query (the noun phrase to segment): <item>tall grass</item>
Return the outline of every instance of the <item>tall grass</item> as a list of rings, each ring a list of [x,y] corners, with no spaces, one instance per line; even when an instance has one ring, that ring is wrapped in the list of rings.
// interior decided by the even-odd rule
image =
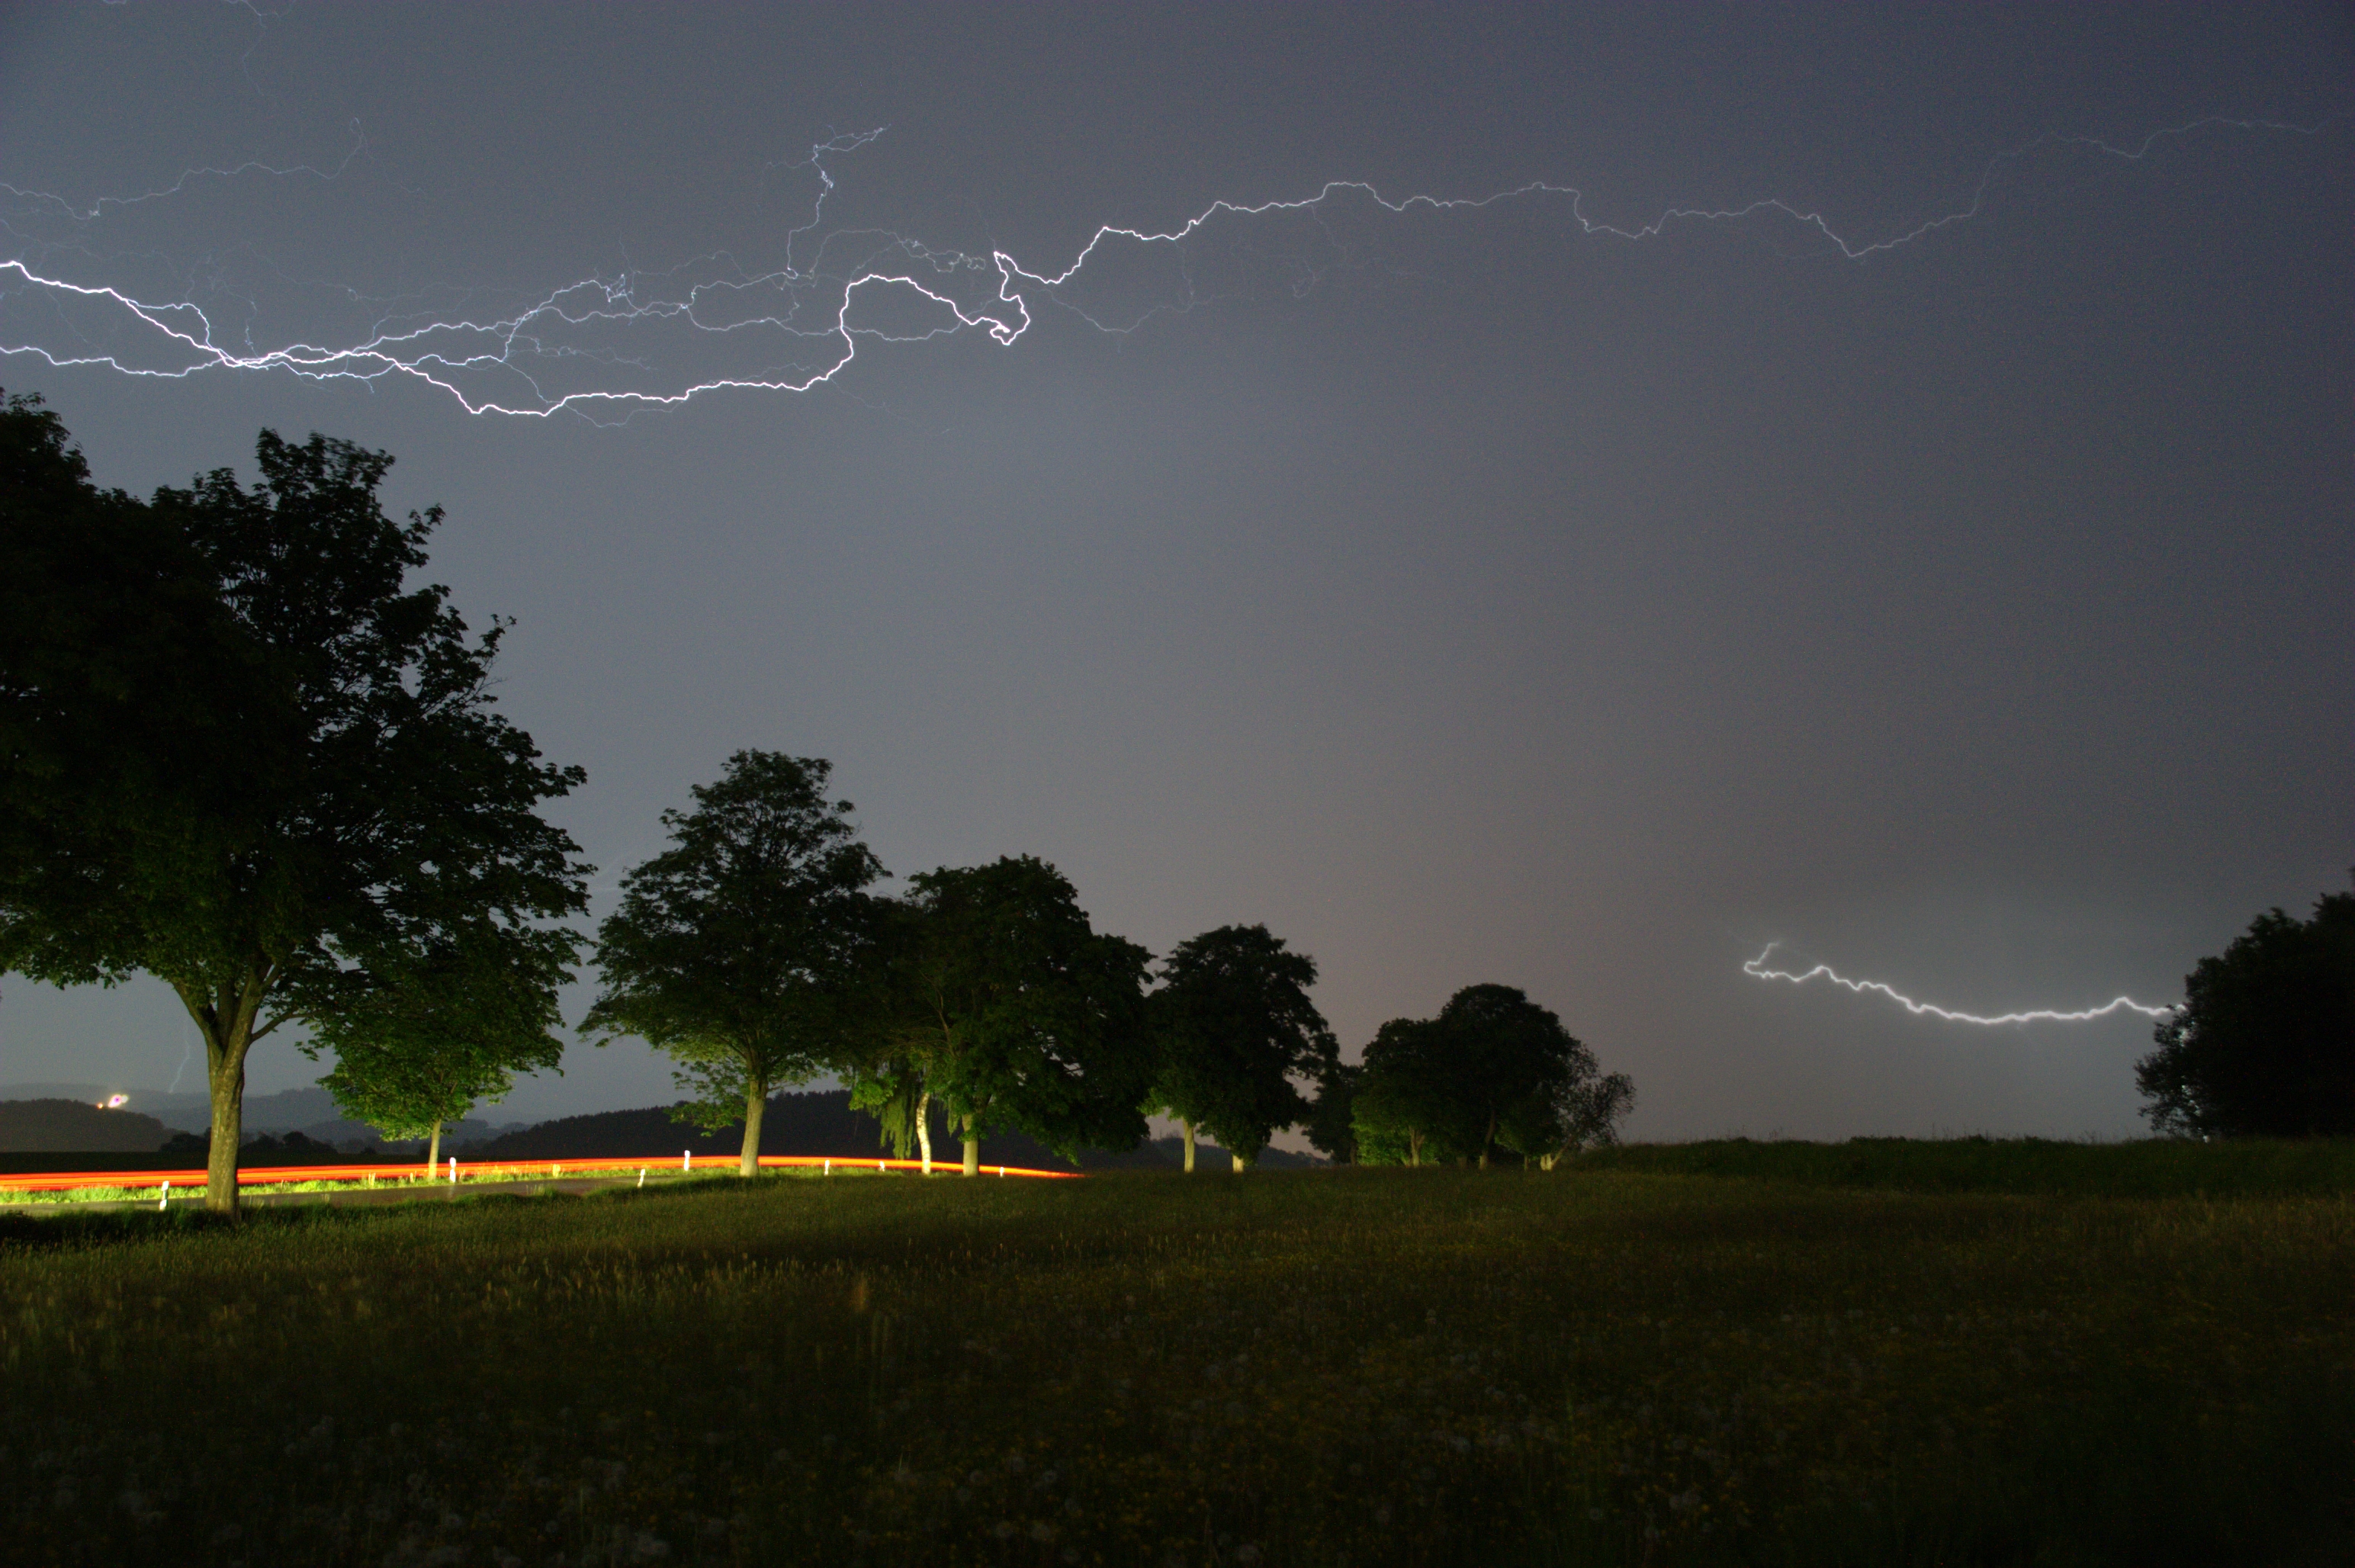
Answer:
[[[18,1220],[0,1245],[0,1498],[11,1562],[992,1564],[1429,1563],[2331,1563],[2355,1526],[2355,1200],[2341,1196],[2155,1200],[1874,1192],[1645,1174],[1388,1170],[1204,1178],[1124,1174],[1070,1183],[757,1180],[570,1200],[474,1199],[382,1211],[278,1210],[226,1229],[181,1214]]]

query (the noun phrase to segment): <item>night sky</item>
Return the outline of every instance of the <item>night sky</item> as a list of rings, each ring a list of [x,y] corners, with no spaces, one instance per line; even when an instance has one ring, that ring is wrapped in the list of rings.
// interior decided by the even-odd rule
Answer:
[[[1523,987],[1640,1089],[1631,1136],[2136,1133],[2143,1018],[1988,1029],[1911,1016],[1882,999],[1744,977],[1761,947],[1974,1013],[2177,998],[2183,974],[2271,904],[2303,912],[2355,862],[2352,31],[2337,8],[820,8],[133,5],[11,7],[0,27],[0,384],[49,400],[106,483],[141,491],[250,457],[257,429],[341,435],[398,454],[388,502],[449,508],[432,569],[472,620],[511,613],[503,709],[591,783],[556,810],[610,884],[661,842],[655,818],[741,746],[824,756],[894,873],[1036,852],[1069,874],[1098,924],[1161,951],[1211,925],[1263,921],[1321,963],[1317,998],[1353,1056],[1385,1018],[1429,1014],[1467,983]],[[169,1083],[193,1035],[160,985],[65,995],[9,977],[0,1005],[0,1083]],[[278,368],[130,376],[189,360],[111,304],[26,275],[174,304],[235,356],[508,316],[551,294],[605,321],[538,319],[500,366],[320,379]],[[467,411],[601,392],[668,396],[709,379],[809,383],[839,360],[845,280],[897,272],[1004,320],[994,251],[1037,277],[1062,273],[1102,224],[1166,232],[1211,208],[1314,197],[1328,181],[1367,181],[1390,202],[1558,186],[1474,208],[1387,210],[1347,189],[1312,209],[1215,217],[1181,245],[1108,240],[1064,288],[1021,284],[1031,325],[1008,345],[902,285],[862,285],[848,308],[855,357],[808,390],[720,389],[666,404],[588,397],[547,418]],[[486,1114],[517,1120],[668,1099],[667,1063],[623,1044],[588,1049]],[[321,1071],[273,1039],[252,1060],[255,1092],[306,1083]],[[701,284],[695,321],[647,313]]]

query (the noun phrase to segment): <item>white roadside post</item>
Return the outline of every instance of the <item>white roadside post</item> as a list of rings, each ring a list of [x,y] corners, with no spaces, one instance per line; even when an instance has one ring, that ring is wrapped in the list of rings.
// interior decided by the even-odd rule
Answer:
[[[688,1173],[691,1168],[691,1149],[683,1151],[682,1161],[682,1173]]]
[[[169,1179],[163,1180],[158,1207],[159,1211],[167,1209],[171,1184]]]
[[[449,1160],[449,1179],[451,1186],[454,1189],[458,1181],[457,1160],[453,1154]]]
[[[645,1184],[646,1174],[646,1168],[642,1167],[638,1177],[637,1187],[642,1189]]]

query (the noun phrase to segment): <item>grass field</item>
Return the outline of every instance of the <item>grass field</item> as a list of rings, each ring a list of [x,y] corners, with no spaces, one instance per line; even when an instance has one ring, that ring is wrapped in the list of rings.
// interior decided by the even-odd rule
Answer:
[[[2140,1198],[1905,1191],[1621,1168],[1563,1172],[1401,1170],[1224,1176],[1107,1175],[1079,1182],[720,1180],[581,1199],[481,1199],[367,1211],[267,1211],[231,1231],[176,1214],[0,1221],[0,1500],[12,1563],[803,1563],[829,1564],[1594,1563],[2330,1563],[2355,1537],[2355,1200],[2341,1192]]]

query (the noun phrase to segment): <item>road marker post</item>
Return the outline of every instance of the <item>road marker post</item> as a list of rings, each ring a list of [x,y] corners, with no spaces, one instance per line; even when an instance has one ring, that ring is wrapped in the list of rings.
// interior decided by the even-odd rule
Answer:
[[[168,1200],[171,1183],[169,1179],[165,1179],[163,1183],[158,1206],[159,1211],[166,1210],[168,1205]]]
[[[642,1189],[645,1184],[646,1174],[646,1168],[641,1168],[638,1177],[637,1188]]]
[[[454,1189],[458,1182],[457,1160],[454,1155],[450,1157],[449,1164],[449,1179],[451,1186]]]
[[[682,1172],[687,1173],[690,1171],[691,1166],[691,1149],[683,1151],[682,1161]]]

